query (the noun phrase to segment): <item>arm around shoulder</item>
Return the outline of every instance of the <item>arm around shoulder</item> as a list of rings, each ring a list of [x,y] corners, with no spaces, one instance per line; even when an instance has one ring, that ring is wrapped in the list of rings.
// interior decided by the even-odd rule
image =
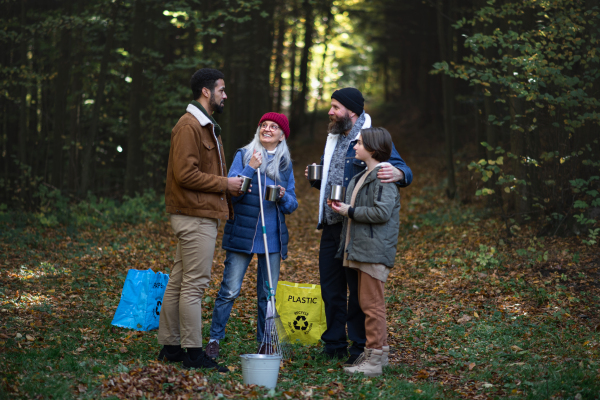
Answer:
[[[412,182],[413,178],[412,170],[405,162],[399,154],[394,144],[392,148],[392,153],[390,158],[388,162],[403,172],[404,176],[403,181],[397,182],[397,185],[401,187],[406,187]]]

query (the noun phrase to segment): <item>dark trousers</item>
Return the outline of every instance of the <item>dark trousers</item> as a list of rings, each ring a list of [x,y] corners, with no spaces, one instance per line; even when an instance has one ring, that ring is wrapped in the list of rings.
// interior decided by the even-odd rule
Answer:
[[[346,354],[348,346],[346,331],[347,324],[348,336],[351,341],[350,354],[357,355],[363,352],[366,343],[365,324],[365,316],[360,307],[358,293],[358,275],[357,271],[343,266],[342,260],[335,258],[340,242],[340,236],[342,228],[342,222],[331,225],[324,225],[320,244],[319,261],[320,281],[322,297],[324,301],[327,327],[321,338],[325,343],[325,352],[332,354]],[[346,292],[349,288],[349,298]]]

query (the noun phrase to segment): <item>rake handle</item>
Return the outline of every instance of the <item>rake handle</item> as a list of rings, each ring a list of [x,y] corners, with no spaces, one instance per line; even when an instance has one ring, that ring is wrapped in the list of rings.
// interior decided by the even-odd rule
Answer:
[[[274,314],[276,313],[275,303],[275,299],[273,295],[273,285],[271,273],[270,268],[270,262],[267,239],[265,221],[264,217],[263,202],[263,197],[261,181],[261,175],[260,166],[257,169],[258,176],[259,194],[259,199],[260,211],[262,227],[266,261],[269,287],[269,301],[271,301]]]

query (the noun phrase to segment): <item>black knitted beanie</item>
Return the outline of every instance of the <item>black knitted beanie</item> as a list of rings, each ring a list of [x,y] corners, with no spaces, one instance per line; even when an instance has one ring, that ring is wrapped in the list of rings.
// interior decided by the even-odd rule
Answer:
[[[359,116],[362,114],[364,107],[364,99],[362,93],[358,89],[349,87],[337,90],[332,94],[331,98],[335,99],[341,103],[345,107]]]

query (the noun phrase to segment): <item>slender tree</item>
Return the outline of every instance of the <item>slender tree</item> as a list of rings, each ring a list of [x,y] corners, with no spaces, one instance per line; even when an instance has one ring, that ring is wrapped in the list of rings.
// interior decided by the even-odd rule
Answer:
[[[133,28],[131,42],[131,55],[132,59],[131,74],[131,80],[129,100],[129,105],[127,151],[127,166],[125,174],[125,193],[133,197],[137,189],[137,183],[141,169],[142,158],[141,139],[141,114],[143,103],[143,96],[142,91],[144,86],[143,79],[144,66],[142,58],[143,53],[145,28],[146,8],[145,0],[135,0],[133,16]]]
[[[111,53],[113,50],[113,45],[116,28],[116,19],[120,5],[120,0],[112,3],[110,16],[106,30],[105,42],[102,54],[97,80],[97,86],[92,114],[89,128],[86,140],[85,139],[82,161],[82,167],[80,193],[85,195],[91,187],[91,168],[93,164],[93,151],[99,127],[100,115],[105,99],[105,92],[107,80],[108,67]]]

